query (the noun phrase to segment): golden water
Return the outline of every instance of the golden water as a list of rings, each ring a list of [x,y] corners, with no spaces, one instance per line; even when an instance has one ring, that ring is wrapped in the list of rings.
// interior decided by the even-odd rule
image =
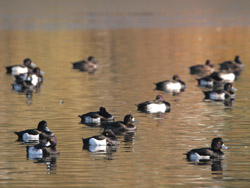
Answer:
[[[1,5],[0,28],[0,116],[0,187],[45,187],[126,187],[174,187],[178,186],[193,187],[248,187],[250,183],[249,128],[250,116],[249,103],[250,56],[248,52],[250,45],[250,28],[245,17],[249,18],[246,11],[233,18],[227,11],[234,10],[234,1],[230,1],[219,17],[211,12],[220,10],[220,5],[203,1],[194,8],[185,1],[171,3],[169,8],[163,0],[157,5],[150,3],[140,8],[140,4],[129,2],[120,6],[112,1],[108,2],[111,7],[87,2],[86,7],[79,1],[72,1],[73,10],[66,11],[70,1],[62,1],[57,10],[40,3],[36,13],[32,1],[25,1],[31,16],[21,9],[22,5],[13,0],[8,3],[7,13]],[[240,55],[245,65],[245,70],[234,85],[238,89],[237,98],[232,108],[226,108],[223,104],[203,102],[203,93],[197,86],[194,76],[189,75],[188,66],[204,63],[209,58],[214,64],[233,59],[235,55]],[[81,138],[96,135],[103,131],[99,128],[93,128],[80,124],[77,115],[96,110],[101,106],[105,106],[109,112],[115,115],[116,120],[121,120],[127,114],[132,113],[138,122],[136,134],[132,142],[124,142],[124,137],[120,136],[121,145],[116,152],[109,154],[95,154],[82,149]],[[15,142],[16,138],[13,131],[36,127],[38,122],[43,119],[47,121],[51,130],[56,134],[60,153],[55,166],[48,169],[45,162],[27,160],[26,155],[25,144]],[[5,73],[4,66],[22,63],[25,57],[30,57],[44,72],[44,82],[40,90],[29,99],[11,89],[14,79]],[[209,146],[212,138],[221,136],[230,150],[225,151],[226,159],[219,164],[200,165],[187,162],[182,154],[192,148]],[[151,115],[137,112],[135,104],[155,98],[156,94],[162,94],[172,106],[172,111],[161,118]],[[154,82],[170,79],[173,74],[179,74],[187,85],[186,91],[177,96],[154,90]],[[99,68],[94,75],[72,69],[71,62],[85,59],[90,55],[94,55],[99,61]],[[245,10],[249,2],[243,0],[236,10]],[[111,2],[115,5],[117,9],[112,9]],[[181,12],[179,21],[177,11]],[[174,18],[176,22],[172,23],[170,18]],[[213,171],[215,165],[219,171]],[[53,1],[53,5],[61,1]],[[47,7],[47,14],[43,13]],[[152,19],[152,23],[146,21]]]

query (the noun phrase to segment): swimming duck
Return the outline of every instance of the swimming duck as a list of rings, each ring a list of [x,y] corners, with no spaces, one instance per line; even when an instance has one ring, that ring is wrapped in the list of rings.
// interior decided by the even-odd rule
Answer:
[[[17,65],[7,66],[6,68],[6,72],[7,74],[11,74],[15,76],[16,75],[25,74],[31,71],[34,65],[34,63],[32,63],[31,59],[27,58],[25,60],[24,58],[23,65]]]
[[[234,60],[235,61],[226,61],[222,63],[218,64],[220,65],[220,70],[223,71],[225,70],[226,71],[240,72],[241,71],[244,69],[244,65],[240,59],[241,58],[237,55]]]
[[[207,76],[214,72],[215,70],[214,65],[210,63],[210,60],[208,60],[205,62],[206,63],[202,65],[200,64],[189,67],[190,71],[190,74],[194,75]]]
[[[99,123],[103,121],[112,121],[114,120],[114,116],[107,112],[105,108],[104,107],[100,107],[99,111],[95,112],[91,112],[81,115],[79,115],[77,116],[81,118],[81,123],[91,124],[92,123]]]
[[[52,136],[47,138],[47,142],[44,144],[38,144],[34,146],[26,146],[27,156],[27,158],[42,158],[51,156],[55,156],[60,154],[60,151],[56,149],[57,141],[55,136]]]
[[[155,100],[142,102],[142,103],[137,104],[138,109],[136,110],[148,113],[162,113],[169,112],[171,111],[171,107],[170,103],[166,102],[162,96],[161,95],[157,95]]]
[[[197,81],[199,86],[206,87],[217,87],[215,88],[222,87],[226,82],[230,82],[232,83],[234,81],[235,77],[234,73],[228,73],[218,72],[214,72],[208,76],[200,78],[196,78]]]
[[[129,114],[124,117],[124,121],[108,122],[104,122],[102,123],[102,127],[104,127],[104,129],[110,129],[116,134],[121,134],[127,131],[134,131],[136,130],[136,126],[131,123],[134,123],[135,121],[134,117],[130,114]]]
[[[37,141],[48,138],[47,137],[47,135],[50,135],[51,133],[47,125],[47,122],[44,120],[38,123],[37,129],[29,129],[17,132],[14,132],[18,137],[17,141],[25,141],[23,142]]]
[[[178,75],[174,75],[172,80],[167,80],[156,83],[155,82],[156,88],[157,90],[161,90],[169,92],[174,92],[178,93],[185,90],[186,85],[185,84],[180,78]]]
[[[13,90],[20,92],[24,92],[26,90],[34,90],[40,86],[43,81],[43,75],[42,77],[40,68],[37,67],[33,69],[32,73],[23,74],[17,75],[15,76],[16,80],[12,86]]]
[[[193,149],[189,151],[189,152],[185,154],[188,160],[193,161],[205,160],[209,160],[215,158],[222,158],[224,157],[224,153],[220,150],[223,148],[223,149],[227,149],[227,147],[225,146],[223,141],[222,138],[218,137],[213,139],[211,144],[211,148],[207,148]]]
[[[224,101],[226,99],[226,95],[228,95],[227,99],[229,97],[233,99],[237,98],[236,97],[233,91],[233,90],[237,90],[233,87],[232,83],[226,83],[224,86],[224,90],[218,89],[219,90],[207,91],[203,91],[203,92],[205,96],[204,100],[205,99],[218,101]]]
[[[73,67],[73,69],[79,69],[81,71],[86,71],[90,73],[92,73],[96,71],[98,67],[98,63],[94,57],[93,56],[89,56],[87,60],[84,60],[72,63]]]
[[[37,67],[33,69],[32,73],[28,74],[28,76],[25,81],[29,82],[31,85],[36,86],[40,85],[43,81],[43,78],[42,73],[39,67]]]
[[[89,148],[89,146],[116,146],[120,144],[120,143],[117,139],[113,131],[109,129],[105,129],[101,135],[98,135],[87,138],[82,138],[83,146],[84,150],[85,149]]]

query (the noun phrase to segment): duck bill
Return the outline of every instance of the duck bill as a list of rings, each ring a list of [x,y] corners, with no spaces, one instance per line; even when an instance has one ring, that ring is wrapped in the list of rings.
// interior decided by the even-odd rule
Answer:
[[[223,144],[222,145],[223,150],[224,149],[228,149],[228,147]]]
[[[137,120],[136,121],[134,117],[132,120],[132,123],[139,123]]]
[[[46,132],[50,132],[50,130],[47,126],[45,129]]]
[[[33,62],[31,62],[31,66],[34,67],[36,67],[36,64]]]
[[[237,91],[237,89],[233,87],[232,88],[233,91]]]
[[[51,145],[50,142],[48,142],[44,145],[47,147]]]

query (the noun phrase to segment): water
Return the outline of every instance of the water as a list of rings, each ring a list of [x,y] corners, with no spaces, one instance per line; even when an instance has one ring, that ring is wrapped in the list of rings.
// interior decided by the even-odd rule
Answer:
[[[249,65],[250,57],[248,50],[250,46],[249,11],[249,1],[222,1],[218,3],[214,1],[189,1],[158,1],[154,3],[148,0],[146,3],[129,1],[123,2],[109,1],[105,3],[97,1],[43,1],[44,3],[26,0],[21,2],[13,0],[0,2],[0,60],[1,64],[0,75],[0,159],[0,187],[43,187],[48,185],[52,187],[182,187],[249,187],[250,182],[249,133],[249,106],[250,70]],[[222,103],[202,102],[203,94],[197,86],[194,76],[189,75],[188,66],[204,62],[209,58],[214,64],[233,59],[235,55],[240,55],[245,65],[244,71],[234,85],[238,89],[237,98],[232,108],[225,107]],[[105,106],[109,112],[115,115],[116,120],[122,120],[125,115],[131,113],[136,117],[138,130],[131,141],[125,142],[124,136],[118,136],[121,144],[114,153],[93,153],[82,149],[82,138],[100,134],[102,129],[79,124],[80,120],[76,115],[98,110],[99,106]],[[27,160],[25,144],[17,142],[13,131],[36,127],[38,122],[43,119],[47,121],[50,129],[56,134],[60,156],[55,159],[46,159],[43,161]],[[25,57],[30,57],[45,73],[43,86],[29,99],[24,95],[10,89],[14,79],[5,73],[4,66],[22,63]],[[186,161],[182,154],[193,148],[209,146],[212,138],[221,136],[229,149],[225,151],[226,157],[222,162],[192,163]],[[172,111],[160,117],[153,115],[137,112],[135,104],[155,98],[156,94],[162,94],[172,106]],[[154,90],[154,83],[171,78],[173,74],[179,74],[187,85],[186,91],[177,96]],[[90,55],[94,55],[99,61],[100,67],[94,75],[72,69],[71,62],[85,59]]]

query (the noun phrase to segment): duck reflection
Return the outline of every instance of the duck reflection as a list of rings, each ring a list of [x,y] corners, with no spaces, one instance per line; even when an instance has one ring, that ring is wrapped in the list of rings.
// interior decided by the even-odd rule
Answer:
[[[124,142],[127,144],[132,143],[130,144],[134,143],[135,139],[136,132],[134,131],[130,132],[132,131],[127,131],[129,132],[124,132],[122,136],[124,137]]]
[[[34,163],[44,163],[46,166],[48,173],[54,172],[55,173],[57,169],[57,158],[60,156],[58,155],[56,156],[52,156],[39,158],[33,159],[35,158],[28,158],[28,160],[34,160]]]
[[[95,156],[102,157],[103,157],[108,160],[113,160],[113,153],[117,152],[118,148],[119,150],[119,145],[110,146],[100,145],[99,146],[95,145],[84,145],[83,148],[83,150],[87,150],[92,154]]]
[[[190,162],[189,164],[201,166],[206,165],[211,165],[211,171],[213,172],[217,172],[215,173],[211,173],[214,174],[222,174],[223,168],[221,161],[224,159],[219,159],[203,160],[203,159],[198,161],[194,161],[190,160],[187,159],[188,162]]]

